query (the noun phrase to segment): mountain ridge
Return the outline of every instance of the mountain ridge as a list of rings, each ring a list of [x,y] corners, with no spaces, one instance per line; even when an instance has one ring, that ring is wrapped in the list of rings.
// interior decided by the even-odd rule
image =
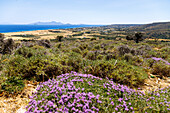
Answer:
[[[69,24],[65,24],[61,22],[52,21],[50,22],[39,22],[41,21],[29,24],[30,25],[72,25],[68,23]]]

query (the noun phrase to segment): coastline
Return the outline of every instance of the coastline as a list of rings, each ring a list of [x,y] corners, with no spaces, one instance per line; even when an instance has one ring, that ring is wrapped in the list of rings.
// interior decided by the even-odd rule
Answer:
[[[75,28],[90,27],[97,27],[102,25],[0,25],[0,33],[7,33],[16,32],[29,31],[42,30],[46,30],[61,29],[66,29]]]
[[[71,37],[75,34],[77,34],[80,32],[74,32],[68,28],[66,29],[55,29],[41,30],[25,31],[18,32],[2,33],[5,35],[5,39],[13,38],[11,39],[15,40],[19,40],[17,41],[24,40],[30,40],[35,39],[33,40],[49,39],[56,39],[57,36],[62,36],[66,38],[70,38]],[[84,34],[80,36],[74,36],[74,38],[83,38],[85,37],[92,38],[94,37],[89,35],[91,34]],[[82,32],[88,31],[89,30],[85,28],[87,27],[79,27],[85,29]]]
[[[101,25],[0,25],[0,33],[6,34],[5,35],[6,39],[11,38],[14,40],[20,40],[27,39],[25,40],[32,39],[54,39],[58,36],[62,36],[67,37],[74,34],[72,31],[71,31],[67,29],[76,28],[80,28],[97,27]],[[48,31],[50,30],[56,31],[60,31],[61,32],[56,33]],[[3,31],[5,32],[2,32]]]

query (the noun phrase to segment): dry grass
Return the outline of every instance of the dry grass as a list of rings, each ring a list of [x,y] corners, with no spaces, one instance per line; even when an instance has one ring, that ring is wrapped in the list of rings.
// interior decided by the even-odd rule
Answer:
[[[161,41],[170,41],[170,39],[156,39],[156,40]],[[155,39],[147,39],[150,40],[154,40],[155,41]]]
[[[17,37],[13,35],[33,35],[37,37],[39,37],[38,40],[45,39],[54,39],[58,36],[62,36],[66,37],[77,33],[73,33],[72,31],[66,29],[64,30],[59,29],[56,31],[60,31],[62,33],[57,33],[49,32],[49,30],[42,30],[28,31],[18,32],[4,33],[6,38],[6,39],[11,38],[14,40],[21,40],[25,39],[27,40],[34,39],[34,37],[30,37],[30,38],[28,37],[24,38],[26,37],[21,37],[17,36]],[[85,34],[81,36],[76,36],[73,38],[84,38],[84,37],[88,38],[92,38],[94,37],[89,35],[99,35],[99,33],[93,33],[91,34]],[[55,31],[54,29],[53,31]]]
[[[21,40],[25,39],[30,40],[28,39],[33,39],[33,37],[28,38],[30,37],[28,37],[24,38],[26,37],[20,37],[19,36],[17,37],[12,35],[35,35],[36,37],[40,37],[39,40],[42,39],[52,39],[56,38],[56,37],[61,35],[65,37],[68,35],[72,35],[73,33],[71,31],[67,30],[58,30],[56,31],[61,31],[61,33],[57,33],[49,32],[49,30],[37,30],[33,31],[28,31],[18,32],[4,33],[6,38],[6,39],[11,38],[15,40]]]

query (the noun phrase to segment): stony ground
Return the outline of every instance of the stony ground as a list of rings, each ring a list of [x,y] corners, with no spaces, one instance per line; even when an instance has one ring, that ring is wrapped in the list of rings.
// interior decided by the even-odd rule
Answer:
[[[23,113],[25,112],[25,108],[29,101],[29,96],[33,94],[31,93],[34,92],[38,83],[34,83],[29,81],[30,82],[26,83],[26,87],[25,88],[21,94],[15,97],[8,97],[8,98],[4,96],[6,94],[1,94],[0,97],[1,95],[0,100],[0,113]]]

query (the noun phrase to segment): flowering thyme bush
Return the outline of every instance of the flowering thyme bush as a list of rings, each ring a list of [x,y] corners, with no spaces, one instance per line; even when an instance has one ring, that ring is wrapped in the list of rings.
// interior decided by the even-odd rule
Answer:
[[[107,79],[103,79],[89,74],[80,74],[73,72],[69,74],[63,74],[57,77],[57,79],[47,80],[49,81],[44,82],[37,87],[37,90],[32,96],[28,106],[26,107],[27,109],[26,113],[55,113],[62,112],[60,113],[66,112],[64,113],[73,112],[85,113],[106,112],[108,113],[113,112],[119,112],[123,113],[132,112],[149,112],[147,113],[154,112],[168,112],[170,107],[170,87],[163,89],[146,93],[128,88],[127,86],[116,84],[112,81]]]

